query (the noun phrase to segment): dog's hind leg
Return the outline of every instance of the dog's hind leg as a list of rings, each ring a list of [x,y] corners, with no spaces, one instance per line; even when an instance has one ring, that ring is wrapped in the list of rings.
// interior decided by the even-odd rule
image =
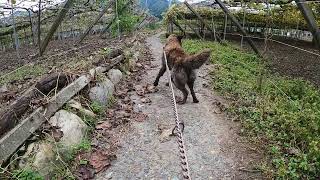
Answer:
[[[190,90],[191,94],[193,98],[193,102],[196,103],[200,102],[199,101],[196,96],[194,90],[194,84],[196,77],[196,76],[195,72],[191,72],[191,73],[188,78],[188,82],[187,83]]]
[[[188,90],[186,88],[184,84],[183,86],[181,85],[176,87],[181,91],[182,91],[183,95],[183,100],[181,101],[176,102],[179,104],[185,104],[187,99],[188,94]]]
[[[189,87],[191,94],[193,98],[193,102],[196,103],[200,102],[199,101],[196,96],[194,90],[193,86],[194,88],[194,81],[188,81],[188,83],[187,83]]]
[[[183,93],[183,98],[182,100],[177,102],[179,104],[185,104],[188,96],[188,91],[185,86],[185,84],[178,81],[174,81],[175,86]]]

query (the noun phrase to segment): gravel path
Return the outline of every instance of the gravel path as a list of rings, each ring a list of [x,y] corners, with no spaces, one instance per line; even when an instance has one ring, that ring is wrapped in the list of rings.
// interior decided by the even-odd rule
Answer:
[[[216,102],[222,101],[219,97],[213,94],[210,89],[202,86],[209,83],[206,79],[210,65],[204,65],[198,73],[198,79],[196,80],[195,91],[201,103],[193,104],[190,94],[186,104],[178,106],[179,117],[185,121],[185,130],[184,134],[192,179],[261,179],[260,175],[256,173],[250,173],[246,171],[251,169],[259,157],[256,151],[253,151],[246,142],[245,138],[238,136],[239,128],[239,124],[227,119],[225,114],[220,112]],[[174,119],[169,88],[164,83],[168,81],[163,75],[158,87],[159,91],[147,95],[152,101],[149,105],[141,103],[140,97],[133,93],[131,97],[135,102],[137,109],[141,109],[143,113],[147,114],[148,118],[142,122],[133,122],[130,131],[124,135],[120,143],[121,147],[117,154],[117,158],[108,170],[99,175],[98,179],[181,179],[181,171],[176,141],[175,137],[169,137],[165,135],[174,125]],[[157,75],[161,62],[162,44],[160,43],[159,34],[150,37],[146,40],[151,50],[155,60],[153,61],[151,67],[144,76],[140,85],[151,84]]]

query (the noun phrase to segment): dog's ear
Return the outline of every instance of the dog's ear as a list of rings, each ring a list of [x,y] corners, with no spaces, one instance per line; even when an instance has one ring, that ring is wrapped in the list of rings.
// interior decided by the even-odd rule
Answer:
[[[178,35],[177,38],[179,42],[180,45],[182,45],[182,40],[184,36],[180,35]]]
[[[181,41],[184,37],[184,35],[178,35],[177,37],[180,42],[181,42]]]

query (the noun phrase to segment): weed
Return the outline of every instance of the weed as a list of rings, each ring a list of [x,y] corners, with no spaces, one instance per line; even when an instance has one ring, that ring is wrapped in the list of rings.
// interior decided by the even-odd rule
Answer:
[[[107,47],[103,48],[102,48],[100,52],[102,55],[106,56],[110,54],[111,50],[111,48]]]
[[[107,108],[109,108],[113,107],[113,106],[116,102],[116,98],[114,96],[110,96],[108,101]]]
[[[26,180],[44,180],[44,177],[43,177],[36,171],[29,169],[23,169],[19,170],[15,170],[13,173],[12,179],[13,177],[13,179]]]
[[[104,108],[99,102],[93,101],[90,106],[91,110],[95,113],[100,114],[104,111]]]
[[[183,45],[187,52],[191,53],[195,53],[205,48],[209,48],[214,49],[210,60],[218,66],[214,71],[212,84],[215,90],[216,90],[226,97],[237,102],[227,110],[239,116],[243,126],[247,135],[255,139],[261,139],[261,143],[264,143],[272,163],[272,170],[263,165],[264,173],[271,173],[276,179],[315,179],[319,178],[320,170],[320,92],[309,82],[299,79],[292,79],[286,78],[272,74],[267,71],[263,81],[261,92],[257,88],[257,80],[259,76],[259,69],[266,68],[258,62],[262,61],[254,55],[242,52],[228,43],[224,46],[214,42],[194,40],[184,40]]]

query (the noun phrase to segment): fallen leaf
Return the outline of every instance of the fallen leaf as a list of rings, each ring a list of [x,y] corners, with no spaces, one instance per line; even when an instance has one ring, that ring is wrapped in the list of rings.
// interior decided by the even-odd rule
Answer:
[[[172,129],[164,129],[164,131],[163,129],[159,138],[159,141],[162,143],[170,140],[170,136],[172,135]]]
[[[13,100],[15,96],[15,92],[4,92],[6,93],[1,93],[0,96],[0,101],[5,101],[3,102],[10,101],[12,98]]]
[[[77,172],[75,173],[77,177],[77,179],[87,180],[92,179],[94,178],[95,174],[93,169],[88,167],[84,165],[80,165],[78,168]]]
[[[63,130],[62,132],[60,128],[56,126],[52,126],[51,129],[51,134],[54,139],[56,142],[60,141],[60,140],[63,136]]]
[[[102,123],[97,125],[96,128],[98,130],[107,130],[111,129],[112,126],[110,122],[104,122]]]
[[[142,122],[146,120],[147,116],[146,114],[140,113],[136,113],[134,116],[135,121],[140,122]]]
[[[91,164],[96,171],[96,173],[97,173],[101,171],[110,166],[110,160],[108,156],[108,155],[105,154],[100,151],[95,151],[97,152],[93,152],[90,158],[90,166]]]
[[[142,98],[141,101],[143,103],[151,103],[151,99],[149,98]]]

